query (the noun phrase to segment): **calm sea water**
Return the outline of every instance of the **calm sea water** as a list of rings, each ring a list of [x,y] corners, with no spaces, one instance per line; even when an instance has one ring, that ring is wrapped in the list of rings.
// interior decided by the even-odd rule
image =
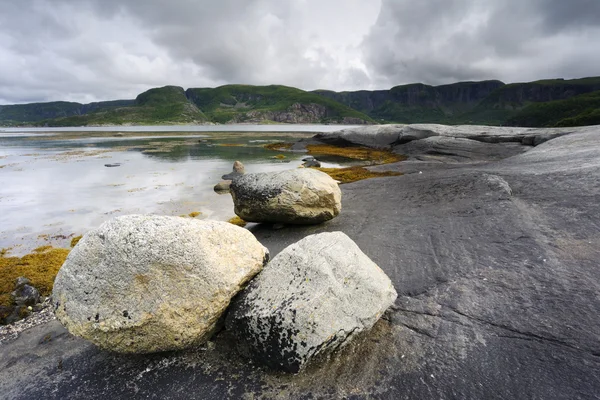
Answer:
[[[247,172],[275,171],[296,168],[301,164],[302,153],[285,153],[286,159],[280,160],[273,158],[278,152],[263,149],[264,144],[311,136],[314,132],[331,131],[343,128],[339,126],[294,125],[290,126],[237,125],[233,126],[207,126],[30,129],[0,128],[0,248],[13,247],[13,254],[25,253],[42,244],[66,246],[73,235],[79,235],[113,217],[133,213],[171,215],[181,215],[197,211],[202,212],[201,219],[226,220],[234,216],[231,196],[214,193],[213,186],[221,180],[221,175],[231,171],[233,162],[239,160],[245,164]],[[347,164],[349,160],[330,158],[323,166],[338,166]],[[104,166],[118,163],[118,167]]]

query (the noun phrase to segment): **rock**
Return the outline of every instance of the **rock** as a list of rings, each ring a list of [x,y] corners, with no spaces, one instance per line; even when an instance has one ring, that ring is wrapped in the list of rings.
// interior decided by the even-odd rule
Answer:
[[[214,186],[214,191],[219,192],[229,192],[231,183],[233,181],[229,180],[223,180]]]
[[[414,124],[410,125],[390,124],[358,127],[346,129],[334,132],[322,133],[317,134],[313,139],[326,143],[337,145],[359,145],[376,148],[390,148],[417,140],[421,140],[437,136],[468,139],[486,143],[517,143],[536,146],[547,141],[558,137],[576,132],[580,133],[590,131],[594,127],[562,128],[536,128],[502,127],[467,125],[451,126],[436,124]]]
[[[13,297],[15,304],[19,306],[32,306],[39,302],[40,296],[39,291],[34,287],[28,284],[22,284],[15,289],[11,294]]]
[[[230,301],[263,266],[268,257],[268,250],[259,243],[249,231],[224,222],[186,219],[176,217],[129,215],[113,219],[86,234],[70,253],[55,280],[53,295],[56,316],[72,334],[88,339],[101,348],[124,353],[146,353],[180,349],[204,342],[209,338]]]
[[[105,167],[118,167],[122,164],[118,163],[114,163],[110,164],[104,164]]]
[[[245,174],[245,168],[243,164],[239,161],[235,161],[233,165],[233,169],[231,173],[223,175],[222,178],[224,180],[231,180]]]
[[[321,168],[321,163],[313,156],[307,156],[301,159],[305,162],[301,165],[306,168],[311,167]]]
[[[17,278],[15,284],[15,288],[18,288],[27,284],[30,284],[30,280],[27,278],[22,276]]]
[[[298,372],[312,358],[320,354],[328,353],[345,345],[356,335],[370,329],[397,297],[393,284],[384,272],[360,250],[356,244],[341,231],[308,236],[285,249],[267,265],[263,271],[233,303],[226,321],[227,329],[247,345],[254,359],[272,368],[289,372]]]
[[[265,222],[299,224],[317,224],[331,219],[337,216],[341,209],[341,192],[337,183],[325,173],[311,169],[296,169],[270,173],[257,173],[244,175],[233,181],[231,185],[231,191],[234,203],[234,211],[241,218],[250,222]]]

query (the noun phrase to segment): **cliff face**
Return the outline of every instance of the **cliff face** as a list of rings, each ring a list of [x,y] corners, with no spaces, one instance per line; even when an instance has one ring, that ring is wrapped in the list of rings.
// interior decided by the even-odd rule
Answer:
[[[494,92],[482,102],[482,106],[497,108],[518,109],[522,108],[531,103],[548,102],[567,99],[571,97],[600,90],[600,78],[584,78],[575,80],[561,80],[563,79],[539,81],[528,83],[518,83],[506,85]]]
[[[418,84],[397,86],[389,90],[338,92],[319,90],[314,93],[336,101],[360,111],[381,122],[466,124],[505,125],[523,124],[529,126],[550,126],[567,123],[580,124],[597,120],[589,117],[593,112],[585,105],[584,96],[576,108],[566,109],[571,103],[555,103],[600,90],[600,78],[584,78],[573,80],[546,80],[527,83],[505,84],[499,81],[466,82],[437,86]],[[559,123],[543,113],[560,107],[561,118]],[[547,104],[540,113],[537,104]],[[532,108],[537,114],[536,118],[531,118]],[[585,112],[585,118],[581,117],[580,112]]]
[[[436,87],[422,84],[416,84],[397,86],[387,90],[342,92],[320,90],[313,92],[339,102],[361,111],[370,113],[375,111],[390,102],[409,107],[451,107],[464,104],[477,104],[492,92],[505,84],[499,81],[484,81],[482,82],[465,82],[448,85],[444,85]]]

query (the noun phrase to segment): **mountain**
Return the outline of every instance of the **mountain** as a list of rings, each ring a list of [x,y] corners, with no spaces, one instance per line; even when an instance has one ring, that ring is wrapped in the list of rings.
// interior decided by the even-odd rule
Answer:
[[[600,124],[600,76],[569,80],[558,79],[508,84],[495,80],[476,82],[465,82],[436,86],[417,84],[396,86],[388,90],[335,92],[327,90],[308,91],[281,85],[260,86],[242,85],[227,85],[215,88],[192,88],[185,90],[181,87],[171,86],[151,89],[141,94],[134,100],[121,100],[84,104],[68,102],[55,102],[0,106],[0,125],[67,126],[141,124],[262,123],[325,123],[362,124],[392,122],[401,123],[424,123],[539,126],[543,127]]]
[[[553,126],[559,123],[581,124],[598,120],[592,117],[598,107],[594,101],[598,96],[591,93],[600,91],[600,77],[593,77],[570,80],[556,79],[523,83],[505,84],[499,81],[463,82],[448,85],[434,86],[416,84],[397,86],[389,90],[338,92],[318,90],[315,93],[342,103],[363,112],[380,122],[415,123],[469,124],[496,125]],[[560,120],[543,116],[544,110],[553,110],[562,108]],[[583,96],[576,100],[578,107],[570,107],[572,102],[560,103],[565,100],[589,93],[589,97]],[[536,113],[538,118],[531,117],[531,113]],[[548,107],[537,108],[545,103]],[[554,102],[560,102],[554,105],[549,104]]]
[[[361,124],[374,122],[370,117],[361,112],[333,100],[295,88],[280,85],[262,86],[238,85],[227,85],[216,88],[187,89],[186,93],[188,98],[197,106],[204,111],[211,120],[218,123],[235,122],[259,122],[270,121],[284,123],[328,123]]]
[[[387,90],[343,92],[335,92],[318,89],[315,93],[339,102],[369,115],[377,120],[404,123],[438,122],[443,123],[474,108],[495,90],[505,85],[499,81],[485,81],[481,82],[463,82],[435,87],[423,84],[414,84],[397,86]]]

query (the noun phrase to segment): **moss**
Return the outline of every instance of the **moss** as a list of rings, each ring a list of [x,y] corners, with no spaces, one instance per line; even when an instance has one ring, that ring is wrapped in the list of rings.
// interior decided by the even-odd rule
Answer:
[[[11,307],[13,303],[13,301],[12,296],[8,293],[4,293],[0,294],[0,307],[4,306],[7,307]],[[1,316],[0,319],[2,319]]]
[[[406,156],[399,155],[389,151],[373,149],[365,147],[351,146],[353,147],[341,147],[329,145],[307,145],[307,150],[309,154],[316,155],[334,155],[364,161],[368,161],[375,164],[384,164],[397,162],[406,160]]]
[[[275,156],[272,158],[279,159],[285,159],[286,157],[286,156],[282,154],[279,154]]]
[[[82,235],[80,235],[73,238],[72,239],[70,243],[71,248],[72,247],[75,247],[78,243],[82,237]]]
[[[291,150],[291,149],[294,144],[295,143],[280,142],[276,142],[278,143],[273,143],[267,144],[263,146],[265,149],[272,150],[280,151],[283,150]]]
[[[70,250],[68,249],[54,248],[50,246],[43,246],[33,250],[35,251],[22,257],[7,257],[4,252],[0,258],[0,296],[5,296],[13,291],[16,279],[21,276],[27,277],[31,281],[31,285],[37,288],[42,296],[46,296],[50,295],[52,290],[54,280],[58,271],[64,262]]]
[[[338,168],[313,168],[326,173],[334,179],[343,183],[348,183],[355,182],[360,180],[378,177],[395,176],[399,176],[403,173],[390,171],[382,172],[378,172],[367,170],[366,168],[355,166],[356,167]]]
[[[188,216],[192,218],[194,218],[202,214],[201,212],[195,211],[188,214]]]
[[[234,217],[228,220],[229,223],[242,227],[246,226],[247,222],[237,216]]]

